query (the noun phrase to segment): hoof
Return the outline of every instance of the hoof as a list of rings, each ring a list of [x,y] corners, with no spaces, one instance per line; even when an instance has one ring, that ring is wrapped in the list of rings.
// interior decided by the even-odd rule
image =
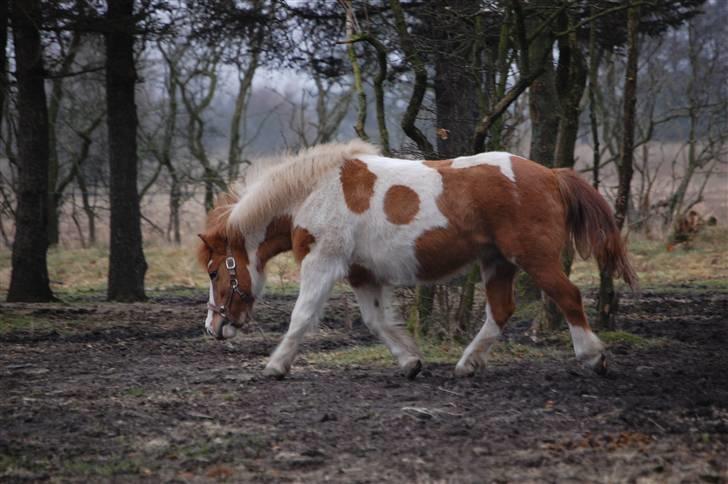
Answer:
[[[420,359],[414,359],[402,366],[402,371],[404,375],[407,379],[412,380],[419,374],[423,367],[422,363]]]
[[[581,361],[583,365],[587,367],[592,369],[595,373],[601,376],[606,376],[608,372],[608,365],[607,361],[606,354],[602,352],[600,352],[595,355],[587,357],[582,357]]]
[[[605,354],[601,353],[598,357],[592,366],[593,371],[600,376],[606,376],[608,373],[608,361]]]
[[[476,367],[472,363],[468,363],[464,364],[458,363],[455,368],[454,373],[456,377],[461,378],[465,378],[474,376],[476,372]]]
[[[486,361],[485,354],[471,354],[468,356],[463,356],[457,364],[454,372],[456,377],[461,378],[471,377],[486,367]]]
[[[281,380],[287,375],[288,371],[274,366],[269,365],[264,368],[263,373],[264,376],[272,379]]]

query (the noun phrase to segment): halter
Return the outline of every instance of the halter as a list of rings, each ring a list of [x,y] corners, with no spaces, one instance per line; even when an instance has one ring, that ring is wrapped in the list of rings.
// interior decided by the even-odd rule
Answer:
[[[227,316],[231,302],[232,302],[233,294],[237,294],[244,303],[252,303],[255,299],[252,295],[245,293],[240,290],[236,272],[236,262],[229,244],[226,248],[226,253],[225,266],[228,272],[230,281],[230,290],[223,305],[217,306],[208,302],[208,309],[219,315],[223,318],[215,335],[217,339],[223,339],[223,329],[225,325],[232,324],[232,321]]]

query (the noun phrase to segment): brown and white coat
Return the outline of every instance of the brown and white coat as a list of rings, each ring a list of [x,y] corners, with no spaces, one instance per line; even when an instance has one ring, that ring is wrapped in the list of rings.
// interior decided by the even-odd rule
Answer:
[[[455,370],[458,375],[469,375],[484,364],[485,354],[514,310],[513,280],[518,267],[529,273],[563,311],[570,326],[577,358],[598,370],[606,368],[601,341],[591,331],[583,311],[579,290],[570,282],[561,269],[560,252],[571,236],[582,255],[595,254],[600,266],[634,284],[636,280],[608,205],[594,189],[569,170],[552,170],[508,153],[494,152],[442,161],[414,161],[380,157],[373,146],[356,140],[347,144],[319,146],[285,160],[252,183],[239,200],[228,200],[211,212],[199,259],[217,276],[210,288],[211,304],[224,299],[226,283],[221,266],[226,246],[232,247],[241,270],[240,284],[253,298],[261,293],[265,263],[279,252],[292,250],[301,267],[300,292],[292,314],[289,330],[269,361],[264,373],[281,377],[288,372],[303,336],[317,321],[330,290],[337,281],[347,277],[355,292],[365,324],[385,343],[409,377],[415,376],[421,367],[421,356],[416,344],[392,309],[392,286],[441,281],[456,274],[473,262],[480,263],[487,299],[485,325],[465,351]],[[231,310],[238,324],[247,316],[250,308],[238,300]],[[219,317],[210,311],[205,325],[211,334],[221,334]]]

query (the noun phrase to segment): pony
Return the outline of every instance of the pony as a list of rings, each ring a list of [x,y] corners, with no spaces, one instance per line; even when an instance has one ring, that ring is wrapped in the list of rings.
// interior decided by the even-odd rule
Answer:
[[[590,328],[583,309],[580,291],[565,275],[559,255],[570,242],[584,258],[594,255],[601,270],[636,288],[637,278],[609,205],[595,189],[570,169],[551,169],[507,152],[490,152],[447,160],[408,160],[383,157],[375,146],[355,139],[347,143],[319,145],[278,159],[276,164],[249,183],[240,197],[225,194],[208,215],[205,232],[199,235],[198,259],[210,276],[208,311],[205,326],[207,333],[219,339],[229,338],[250,319],[252,308],[263,287],[266,262],[278,254],[291,250],[300,268],[300,288],[287,331],[265,366],[265,376],[282,378],[289,372],[305,333],[315,326],[334,283],[346,278],[354,291],[364,323],[388,348],[406,377],[413,378],[422,370],[422,354],[393,307],[393,286],[441,282],[458,274],[475,262],[479,264],[486,298],[485,322],[455,366],[455,376],[470,376],[485,366],[487,354],[515,309],[513,286],[517,269],[525,271],[562,311],[569,327],[577,360],[599,373],[607,372],[606,348]]]

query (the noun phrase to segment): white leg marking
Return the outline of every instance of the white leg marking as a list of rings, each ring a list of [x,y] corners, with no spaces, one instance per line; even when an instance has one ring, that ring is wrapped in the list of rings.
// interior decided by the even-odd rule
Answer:
[[[273,353],[264,371],[266,376],[282,377],[287,374],[296,355],[300,344],[307,331],[316,325],[324,305],[335,282],[344,276],[343,264],[338,261],[315,256],[310,254],[304,259],[301,270],[301,281],[299,294],[291,316],[291,320],[288,331],[281,342]]]
[[[467,347],[456,366],[455,372],[457,376],[464,376],[469,375],[479,368],[485,365],[485,361],[488,353],[494,344],[503,333],[494,319],[489,304],[486,304],[486,321],[476,336]]]
[[[592,367],[600,361],[602,354],[604,350],[604,346],[600,339],[590,330],[585,329],[580,326],[576,326],[569,323],[569,327],[572,339],[573,345],[577,360],[578,360]]]
[[[458,376],[465,376],[473,374],[475,370],[485,365],[485,360],[489,351],[493,344],[501,336],[501,330],[494,318],[489,304],[486,300],[485,317],[485,322],[476,336],[466,348],[461,358],[456,366],[455,373]],[[485,267],[481,264],[481,277],[485,286],[494,275],[496,270],[495,266],[491,266]]]
[[[390,287],[367,285],[354,289],[364,322],[370,330],[374,334],[385,344],[397,361],[400,367],[408,374],[421,364],[422,357],[415,341],[404,325],[403,321],[398,317],[392,307],[392,296]]]

